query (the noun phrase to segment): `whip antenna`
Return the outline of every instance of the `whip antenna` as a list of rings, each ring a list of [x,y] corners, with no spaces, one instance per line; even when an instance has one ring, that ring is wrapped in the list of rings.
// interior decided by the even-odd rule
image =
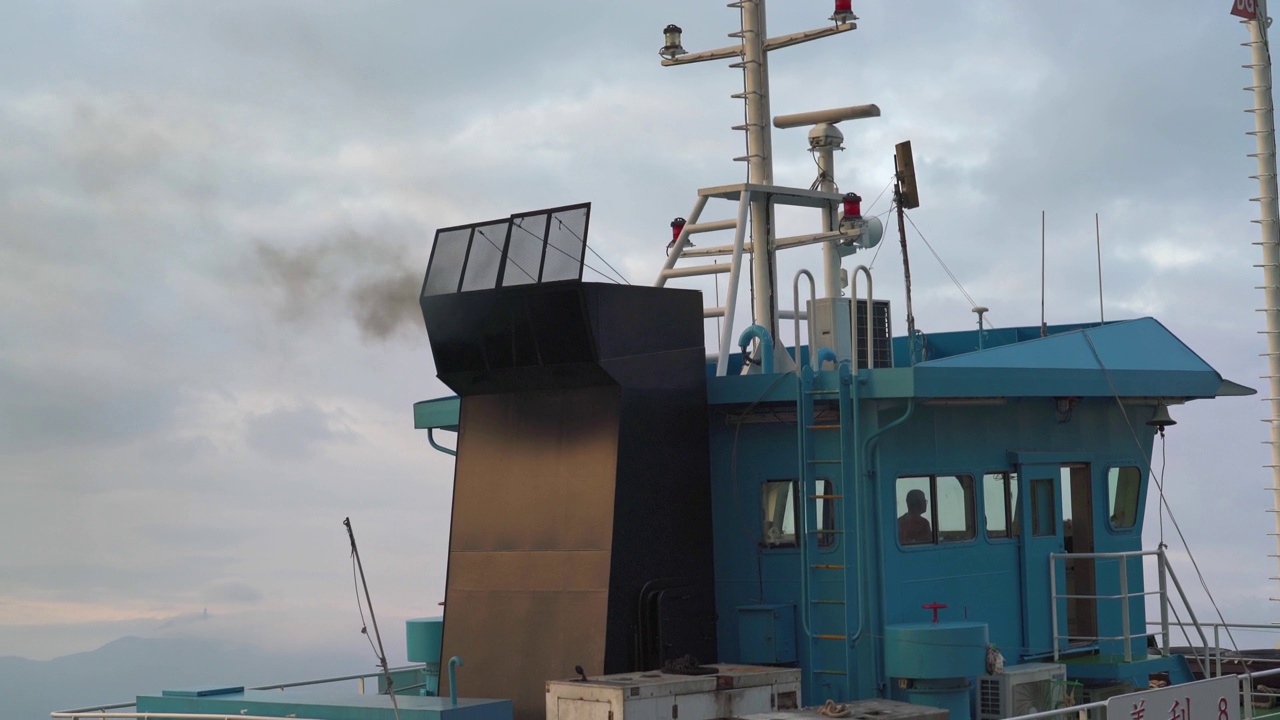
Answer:
[[[349,517],[344,519],[343,524],[346,528],[350,542],[352,558],[364,591],[364,602],[368,605],[370,621],[373,627],[377,646],[375,650],[386,681],[386,693],[390,698],[396,720],[399,720],[398,706],[393,689],[393,679],[389,669],[384,648],[381,639],[361,562],[356,543],[352,526]],[[367,627],[362,624],[361,633],[367,636],[368,632]],[[361,616],[363,621],[363,608],[361,608]],[[359,602],[359,591],[357,591],[357,599]]]

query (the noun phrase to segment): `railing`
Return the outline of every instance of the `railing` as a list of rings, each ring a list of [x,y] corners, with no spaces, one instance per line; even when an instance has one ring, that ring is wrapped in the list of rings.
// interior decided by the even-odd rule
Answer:
[[[57,711],[50,713],[51,718],[65,719],[90,718],[164,718],[171,719],[198,718],[202,720],[217,720],[224,717],[242,720],[259,720],[256,716],[238,715],[223,716],[204,714],[122,712],[118,713],[110,711],[136,707],[136,701],[103,705],[95,705],[77,709]],[[380,678],[385,675],[382,671],[252,687],[248,690],[283,690],[293,688],[322,685],[356,680],[359,694],[366,694],[366,680],[370,678]],[[390,673],[413,671],[425,672],[429,668],[425,663],[391,668]],[[421,684],[398,688],[404,690],[424,686]]]
[[[1133,640],[1147,637],[1146,627],[1139,627],[1140,634],[1135,635],[1131,626],[1132,598],[1159,597],[1161,654],[1167,656],[1169,652],[1169,613],[1171,608],[1168,596],[1168,585],[1171,580],[1191,623],[1175,622],[1174,626],[1194,627],[1204,646],[1208,643],[1203,627],[1197,620],[1186,595],[1167,559],[1164,550],[1160,550],[1101,553],[1050,553],[1050,609],[1053,640],[1053,657],[1056,662],[1061,656],[1063,643],[1079,642],[1122,641],[1124,662],[1132,661]],[[1075,636],[1060,632],[1058,600],[1083,599],[1117,601],[1121,604],[1121,634],[1110,636]],[[1093,560],[1094,583],[1096,588],[1099,568],[1098,560],[1118,560],[1118,592],[1114,595],[1058,593],[1056,564],[1060,559],[1065,565],[1067,561]],[[1140,563],[1144,557],[1155,557],[1158,581],[1158,590],[1131,592],[1129,586],[1129,560],[1135,557]]]
[[[1267,678],[1280,678],[1280,668],[1276,669],[1250,673],[1236,674],[1240,684],[1241,720],[1254,720],[1256,707],[1255,702],[1258,697],[1280,698],[1280,692],[1256,692],[1255,680]],[[1057,720],[1065,720],[1073,715],[1079,720],[1088,720],[1089,712],[1093,710],[1100,710],[1103,720],[1113,720],[1107,717],[1106,710],[1109,702],[1105,700],[1012,717],[1007,720],[1043,720],[1051,717]],[[1115,720],[1127,720],[1133,716],[1130,712]],[[1274,711],[1265,714],[1274,718]],[[1245,627],[1225,623],[1232,627]]]

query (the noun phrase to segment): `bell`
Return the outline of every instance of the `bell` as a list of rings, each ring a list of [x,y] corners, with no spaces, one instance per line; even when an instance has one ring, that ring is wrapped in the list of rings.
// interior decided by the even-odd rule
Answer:
[[[1167,405],[1163,402],[1159,402],[1156,406],[1153,415],[1151,419],[1147,421],[1147,425],[1156,427],[1163,431],[1164,428],[1176,424],[1176,421],[1170,416]]]

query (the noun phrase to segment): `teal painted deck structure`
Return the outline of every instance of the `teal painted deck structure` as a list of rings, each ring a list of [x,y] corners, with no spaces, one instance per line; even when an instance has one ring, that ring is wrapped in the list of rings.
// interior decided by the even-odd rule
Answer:
[[[319,720],[393,720],[396,716],[389,696],[318,690],[304,691],[254,690],[225,693],[197,695],[189,691],[176,690],[157,696],[138,696],[136,710],[140,713],[193,713],[230,716],[242,714],[272,717],[295,717]],[[455,707],[448,698],[397,695],[395,699],[398,706],[400,720],[511,720],[513,704],[508,700],[458,699]]]

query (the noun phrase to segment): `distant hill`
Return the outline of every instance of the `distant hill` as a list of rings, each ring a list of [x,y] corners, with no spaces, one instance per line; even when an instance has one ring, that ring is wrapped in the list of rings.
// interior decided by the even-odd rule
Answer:
[[[52,711],[132,701],[137,695],[158,693],[165,689],[199,685],[224,684],[254,686],[368,672],[374,669],[369,655],[353,656],[349,653],[319,653],[304,655],[274,653],[255,647],[201,639],[150,639],[127,637],[111,642],[96,650],[39,662],[17,657],[0,657],[0,720],[46,720]],[[354,693],[354,681],[348,685]]]

